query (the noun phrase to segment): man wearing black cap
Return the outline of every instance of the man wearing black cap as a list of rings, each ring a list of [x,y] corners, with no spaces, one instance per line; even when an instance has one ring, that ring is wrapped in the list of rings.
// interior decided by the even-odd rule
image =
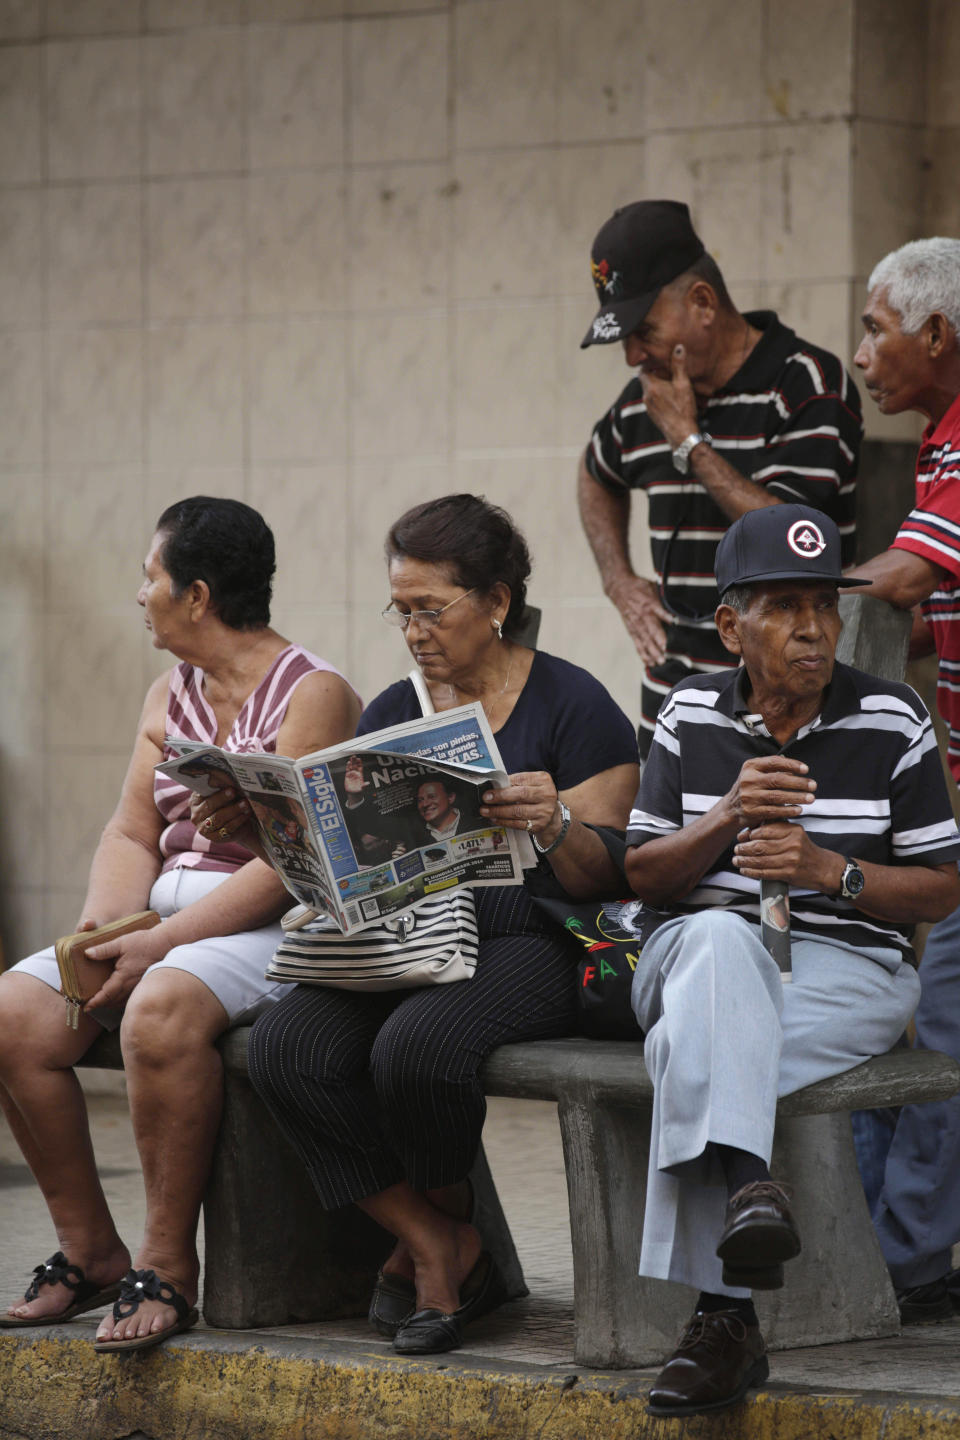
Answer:
[[[862,431],[859,396],[835,356],[800,339],[768,310],[741,315],[733,306],[720,272],[693,229],[687,207],[677,201],[639,201],[616,212],[593,241],[591,271],[601,307],[581,345],[623,343],[627,364],[639,371],[595,429],[581,461],[578,484],[581,515],[607,593],[621,615],[646,666],[639,733],[641,753],[646,755],[659,706],[670,687],[690,673],[715,671],[731,664],[712,622],[717,599],[712,576],[715,547],[730,522],[751,509],[799,500],[829,514],[841,529],[844,565],[854,563],[854,481]],[[630,560],[628,533],[631,489],[646,490],[656,584],[636,576]]]
[[[850,1068],[889,1048],[901,1034],[920,993],[910,939],[914,923],[947,915],[960,894],[956,860],[960,847],[927,711],[911,689],[835,663],[841,560],[840,535],[831,520],[809,507],[787,504],[749,511],[729,528],[716,553],[717,633],[741,669],[690,677],[674,688],[661,710],[627,835],[627,877],[640,899],[674,914],[644,945],[634,973],[632,997],[655,1095],[640,1273],[695,1286],[700,1292],[694,1315],[650,1392],[654,1414],[685,1415],[729,1405],[766,1379],[769,1368],[751,1292],[783,1285],[783,1264],[802,1248],[785,1193],[768,1173],[777,1097]],[[760,883],[782,881],[791,887],[792,969],[789,985],[760,939]]]

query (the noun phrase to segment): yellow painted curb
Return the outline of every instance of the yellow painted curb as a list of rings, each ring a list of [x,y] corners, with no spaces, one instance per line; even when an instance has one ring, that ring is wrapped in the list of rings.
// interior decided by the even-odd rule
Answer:
[[[42,1331],[0,1333],[0,1437],[4,1440],[119,1440],[141,1430],[152,1440],[595,1440],[675,1440],[686,1436],[725,1440],[953,1440],[960,1434],[960,1403],[879,1393],[811,1392],[775,1388],[751,1395],[746,1403],[711,1415],[672,1421],[650,1417],[645,1411],[646,1373],[560,1372],[532,1365],[500,1366],[458,1355],[417,1362],[387,1357],[358,1343],[331,1344],[303,1338],[204,1331],[177,1339],[151,1351],[124,1356],[96,1355],[89,1332],[70,1335],[68,1326]]]

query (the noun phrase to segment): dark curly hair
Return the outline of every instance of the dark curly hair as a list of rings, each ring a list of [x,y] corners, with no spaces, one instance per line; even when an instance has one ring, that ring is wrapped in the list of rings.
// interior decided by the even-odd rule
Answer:
[[[195,496],[174,503],[161,514],[155,529],[163,538],[160,560],[170,576],[174,595],[180,594],[195,580],[203,580],[209,588],[213,610],[224,624],[236,630],[258,629],[269,624],[272,583],[275,570],[274,536],[260,513],[240,501],[206,496]]]
[[[395,558],[406,557],[446,567],[457,585],[487,593],[499,582],[510,588],[510,606],[502,627],[509,637],[521,630],[526,601],[526,582],[532,568],[527,543],[506,511],[488,502],[484,497],[463,493],[428,501],[406,511],[390,528],[384,545],[388,563]]]

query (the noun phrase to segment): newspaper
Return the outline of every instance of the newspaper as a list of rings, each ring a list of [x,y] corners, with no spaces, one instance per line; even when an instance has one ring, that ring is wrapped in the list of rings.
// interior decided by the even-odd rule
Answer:
[[[418,718],[297,759],[261,753],[238,754],[199,742],[167,737],[166,746],[173,757],[155,768],[205,797],[214,792],[210,772],[226,772],[251,805],[265,851],[290,893],[301,903],[330,915],[344,934],[350,934],[447,889],[462,885],[517,885],[536,860],[528,835],[491,822],[479,813],[482,792],[507,784],[505,770],[481,705],[473,704]]]

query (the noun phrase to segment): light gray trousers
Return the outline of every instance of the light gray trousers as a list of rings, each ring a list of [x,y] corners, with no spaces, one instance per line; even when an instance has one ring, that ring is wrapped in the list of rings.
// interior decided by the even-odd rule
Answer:
[[[645,1060],[654,1088],[652,1132],[640,1274],[684,1283],[706,1291],[743,1296],[750,1292],[723,1286],[715,1248],[722,1231],[727,1197],[726,1184],[712,1145],[729,1145],[770,1160],[777,1098],[823,1078],[837,1074],[889,1049],[905,1028],[920,995],[916,971],[892,949],[862,952],[822,941],[793,940],[793,983],[784,986],[777,967],[760,941],[759,929],[738,916],[715,909],[667,922],[644,947],[633,978],[632,1005],[645,1035]]]

